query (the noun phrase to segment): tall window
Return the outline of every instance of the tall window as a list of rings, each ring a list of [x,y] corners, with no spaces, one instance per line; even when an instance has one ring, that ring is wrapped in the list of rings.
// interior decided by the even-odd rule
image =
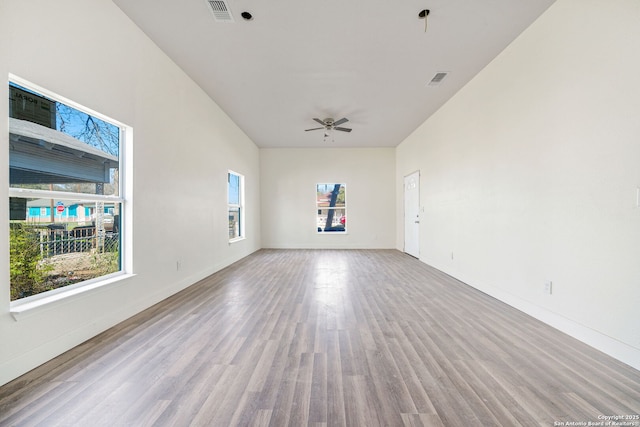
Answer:
[[[342,183],[331,183],[329,184],[317,184],[316,189],[316,206],[317,212],[316,219],[317,233],[334,232],[346,233],[346,184]]]
[[[244,226],[244,176],[231,171],[228,172],[228,211],[229,233],[229,241],[234,241],[245,237]]]
[[[17,79],[9,83],[9,109],[10,153],[9,157],[10,255],[10,279],[11,301],[73,285],[78,285],[121,272],[121,225],[123,208],[121,154],[124,132],[123,127],[104,117],[41,90],[35,90],[27,83]]]

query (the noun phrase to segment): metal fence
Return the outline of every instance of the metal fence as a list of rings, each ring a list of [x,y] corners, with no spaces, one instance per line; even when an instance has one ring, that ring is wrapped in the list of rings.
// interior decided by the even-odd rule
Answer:
[[[100,231],[93,227],[78,227],[71,230],[59,229],[39,230],[40,250],[43,262],[49,269],[49,279],[58,282],[64,281],[68,284],[90,279],[120,270],[119,257],[119,233]]]
[[[49,258],[57,255],[97,251],[100,252],[113,252],[119,250],[119,233],[105,232],[96,232],[96,227],[77,227],[68,231],[63,228],[49,228],[38,230],[40,245],[40,251],[43,258]]]

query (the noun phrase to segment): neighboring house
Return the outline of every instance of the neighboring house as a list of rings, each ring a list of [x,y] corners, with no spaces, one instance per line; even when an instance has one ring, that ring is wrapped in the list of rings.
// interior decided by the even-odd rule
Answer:
[[[117,157],[89,145],[67,134],[30,121],[9,117],[10,141],[10,184],[17,185],[71,183],[89,183],[102,184],[110,182],[110,172],[119,165]],[[27,201],[24,207],[24,198],[15,200],[16,206],[12,208],[12,219],[20,219],[38,223],[78,223],[83,226],[95,223],[96,203],[78,200],[68,200],[62,201],[43,198]],[[110,230],[113,224],[114,204],[104,204],[105,229]]]
[[[110,182],[109,174],[111,169],[118,167],[118,158],[110,154],[93,147],[57,130],[46,128],[37,124],[14,118],[9,118],[10,140],[10,182],[14,184],[91,182],[100,183]]]
[[[96,209],[95,203],[85,204],[81,202],[68,200],[64,203],[47,199],[36,199],[27,202],[27,211],[26,221],[33,223],[51,223],[51,214],[53,209],[54,218],[56,223],[65,222],[75,222],[81,225],[88,225],[95,220]],[[114,215],[114,204],[105,204],[102,212],[106,215]],[[59,206],[62,206],[62,211],[59,213]]]

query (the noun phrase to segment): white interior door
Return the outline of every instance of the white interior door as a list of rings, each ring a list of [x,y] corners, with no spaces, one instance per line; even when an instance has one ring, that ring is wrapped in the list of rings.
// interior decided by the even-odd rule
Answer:
[[[404,177],[404,234],[404,252],[419,259],[419,252],[420,211],[420,203],[419,199],[420,187],[420,175],[418,170],[416,172]]]

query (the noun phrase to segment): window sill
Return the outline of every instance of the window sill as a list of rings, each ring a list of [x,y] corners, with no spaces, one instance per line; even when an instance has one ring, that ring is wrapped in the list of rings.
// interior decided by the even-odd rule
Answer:
[[[227,242],[230,244],[245,240],[246,239],[243,235],[242,237],[234,238],[235,239],[231,239]]]
[[[51,307],[55,303],[63,301],[75,296],[79,295],[117,283],[135,276],[135,274],[122,274],[103,280],[98,281],[59,292],[36,299],[25,301],[15,301],[11,303],[10,312],[15,321],[19,321],[20,319],[27,318],[36,313]]]

